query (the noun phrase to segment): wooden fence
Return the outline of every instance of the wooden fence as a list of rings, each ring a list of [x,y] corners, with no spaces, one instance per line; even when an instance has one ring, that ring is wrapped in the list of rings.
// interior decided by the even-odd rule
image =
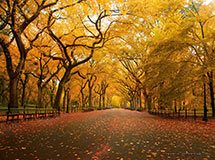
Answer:
[[[189,110],[185,109],[183,110],[179,110],[176,112],[173,110],[157,110],[153,109],[148,112],[155,115],[158,115],[170,117],[177,117],[181,118],[179,117],[184,118],[193,117],[195,119],[199,117],[203,117],[204,115],[204,110],[202,109],[195,109]],[[207,117],[212,117],[212,112],[210,108],[207,112]]]

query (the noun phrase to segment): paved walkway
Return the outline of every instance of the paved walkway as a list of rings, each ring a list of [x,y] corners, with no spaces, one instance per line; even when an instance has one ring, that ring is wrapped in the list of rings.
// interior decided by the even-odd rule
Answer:
[[[45,120],[38,120],[23,122],[12,124],[0,124],[0,160],[29,160],[33,159],[46,160],[99,160],[143,160],[147,159],[152,160],[174,160],[185,159],[200,160],[215,159],[215,125],[214,120],[206,124],[200,121],[194,122],[193,120],[189,121],[185,121],[169,119],[165,119],[149,115],[148,113],[117,109],[99,111],[84,113],[64,114],[59,117]]]

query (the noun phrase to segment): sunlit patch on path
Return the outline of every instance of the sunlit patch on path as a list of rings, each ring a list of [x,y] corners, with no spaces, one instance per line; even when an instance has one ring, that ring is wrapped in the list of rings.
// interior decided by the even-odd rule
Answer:
[[[77,159],[90,160],[104,160],[108,159],[113,160],[117,159],[122,160],[163,159],[214,159],[215,151],[215,122],[212,120],[208,123],[189,121],[170,119],[165,119],[147,114],[149,113],[124,110],[120,109],[114,109],[112,110],[98,111],[85,113],[65,114],[53,119],[29,121],[11,124],[0,124],[0,159],[57,159],[55,160],[64,159],[73,160]]]

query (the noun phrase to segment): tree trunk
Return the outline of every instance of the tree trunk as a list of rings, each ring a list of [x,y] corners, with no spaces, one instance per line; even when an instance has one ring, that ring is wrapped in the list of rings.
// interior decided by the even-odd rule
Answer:
[[[85,99],[83,91],[81,89],[81,99],[82,105],[82,109],[85,108]]]
[[[26,102],[25,103],[26,95],[26,89],[29,78],[29,74],[27,73],[24,74],[25,76],[24,80],[21,79],[22,86],[22,90],[21,103],[22,108],[24,106]]]
[[[152,99],[151,101],[151,96],[145,93],[144,96],[145,106],[146,110],[147,108],[149,112],[151,109],[151,103]]]
[[[54,106],[54,93],[51,93],[50,95],[51,107],[52,109]]]
[[[102,104],[103,110],[106,106],[105,105],[105,94],[103,94],[102,98],[103,106]]]
[[[3,77],[1,78],[0,76],[0,104],[4,104],[4,95],[3,97],[5,88],[4,78]]]
[[[89,93],[88,102],[89,108],[92,108],[92,87],[90,85],[90,81],[89,83]]]
[[[22,108],[25,104],[25,97],[26,93],[25,95],[26,91],[26,84],[23,84],[22,86],[22,90],[21,103]]]
[[[213,72],[211,72],[207,74],[209,79],[209,84],[210,96],[211,102],[212,116],[215,117],[215,104],[214,89],[214,85],[213,76]]]
[[[43,107],[42,102],[43,95],[42,94],[42,87],[41,82],[38,82],[38,103],[37,107],[40,108],[42,108]]]
[[[132,109],[132,100],[129,101],[130,105],[130,109]]]
[[[67,98],[67,91],[64,87],[64,93],[63,102],[63,106],[62,109],[64,113],[65,111]]]
[[[65,73],[64,74],[64,75],[60,81],[57,91],[54,103],[54,106],[58,111],[60,114],[60,102],[62,95],[64,87],[70,76],[71,70],[72,69],[67,69]]]
[[[18,77],[14,77],[16,78],[10,79],[9,86],[9,98],[8,109],[13,108],[18,108],[18,83],[19,79]]]
[[[102,109],[101,104],[102,99],[102,95],[100,93],[99,96],[99,108]]]
[[[67,105],[66,109],[66,113],[69,113],[70,99],[70,92],[71,91],[67,90],[67,103],[66,107]]]
[[[177,100],[175,98],[174,103],[174,112],[177,113]]]
[[[141,110],[142,108],[142,93],[140,89],[139,94],[139,106]]]
[[[204,114],[203,121],[207,122],[208,121],[207,114],[207,101],[206,88],[206,84],[204,81],[203,88],[203,98],[204,102],[203,106],[204,110]]]

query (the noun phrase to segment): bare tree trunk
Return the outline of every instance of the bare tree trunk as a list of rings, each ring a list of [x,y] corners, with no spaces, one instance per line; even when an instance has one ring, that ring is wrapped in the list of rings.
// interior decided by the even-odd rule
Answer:
[[[67,89],[67,103],[66,107],[67,105],[66,109],[66,113],[69,113],[70,99],[70,91],[71,90]]]
[[[83,92],[81,92],[81,99],[82,105],[82,109],[85,108],[85,97]]]
[[[88,87],[89,87],[88,90],[89,88],[89,93],[88,102],[89,108],[92,108],[92,87],[90,85],[90,81]]]
[[[214,85],[213,76],[213,72],[209,72],[211,73],[207,73],[209,80],[209,84],[210,96],[211,102],[212,116],[215,117],[215,104],[214,89]]]
[[[5,86],[4,77],[0,77],[0,104],[4,104],[4,96]]]
[[[204,102],[203,106],[204,110],[204,114],[203,121],[207,121],[206,122],[208,121],[207,114],[207,97],[206,90],[207,92],[206,88],[206,84],[204,81],[203,88],[203,96]]]
[[[55,85],[53,84],[54,85],[50,87],[52,87],[51,90],[50,98],[51,104],[52,109],[54,106],[54,98],[55,94],[54,96]]]
[[[92,105],[92,93],[95,82],[97,79],[98,78],[94,75],[90,75],[92,76],[88,79],[88,95],[89,93],[88,102],[89,108],[90,108],[94,107]]]
[[[174,103],[174,112],[177,113],[177,100],[175,98]]]
[[[24,106],[26,102],[25,103],[26,93],[26,89],[29,78],[29,76],[26,72],[25,77],[25,79],[23,80],[21,79],[22,86],[22,90],[21,101],[21,106],[23,107]]]
[[[142,91],[140,89],[139,94],[139,106],[141,110],[142,108]]]
[[[102,107],[105,108],[106,107],[105,104],[105,94],[103,94],[102,99],[103,104]]]
[[[145,96],[144,94],[145,101],[145,105],[148,110],[149,111],[150,111],[152,107],[151,103],[152,105],[152,100],[150,95],[146,94]]]
[[[67,91],[64,87],[64,93],[63,102],[63,106],[62,109],[64,113],[65,111],[67,98]]]
[[[42,108],[43,104],[42,103],[43,94],[42,96],[42,87],[40,82],[38,82],[38,108]]]
[[[102,109],[101,103],[102,99],[102,95],[100,93],[99,96],[99,109]]]
[[[64,87],[70,76],[71,70],[72,69],[67,69],[62,78],[59,84],[56,95],[54,103],[54,106],[58,111],[60,114],[60,102],[62,95]]]
[[[13,78],[15,79],[10,79],[9,86],[9,102],[8,106],[9,110],[11,108],[18,108],[18,80],[19,82],[18,78]]]

